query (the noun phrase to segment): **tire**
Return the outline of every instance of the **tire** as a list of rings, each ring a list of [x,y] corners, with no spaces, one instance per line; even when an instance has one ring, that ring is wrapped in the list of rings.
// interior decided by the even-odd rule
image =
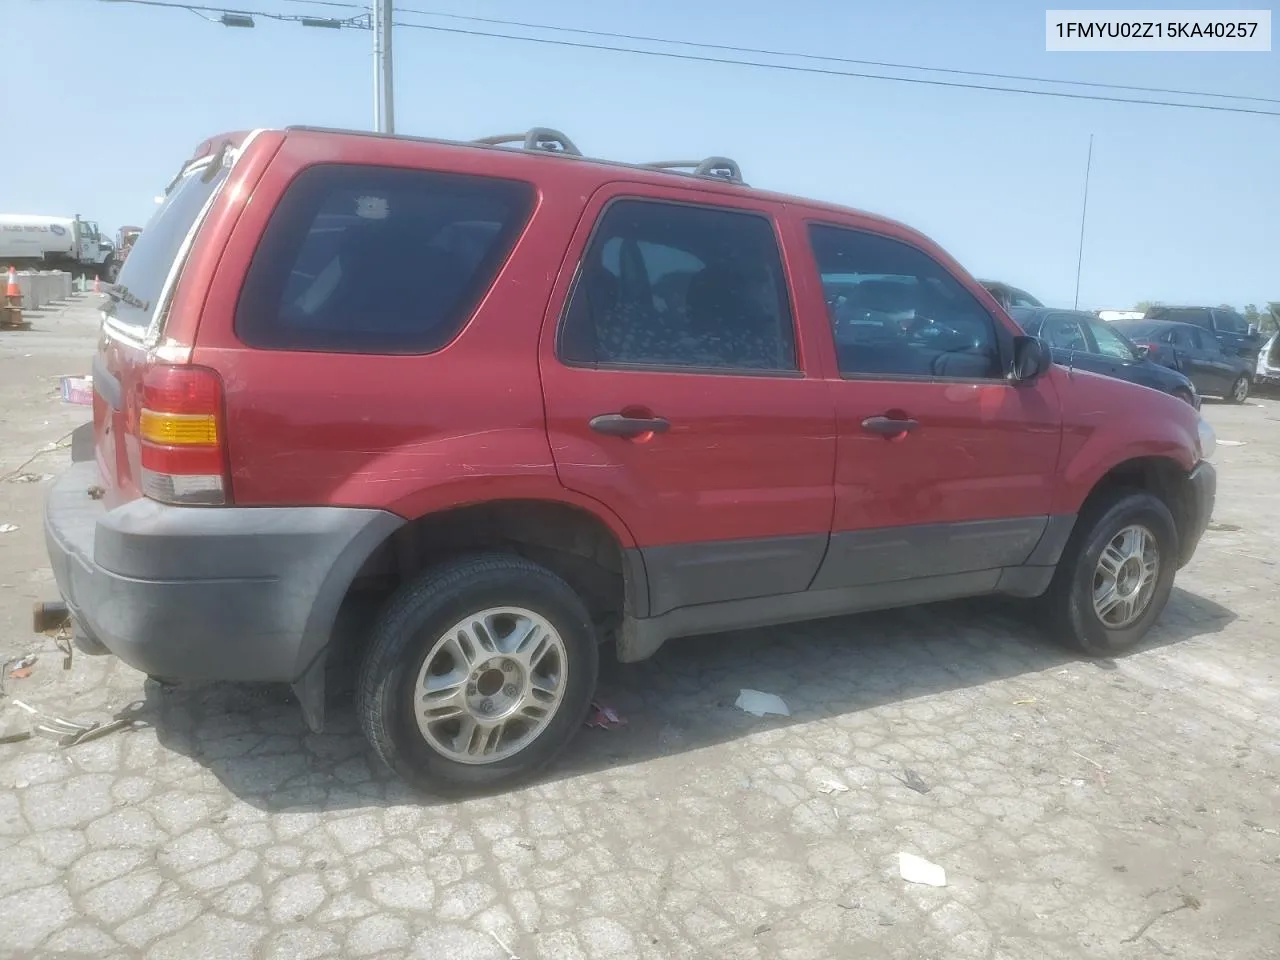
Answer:
[[[595,689],[599,658],[597,636],[586,606],[566,582],[545,568],[515,555],[494,553],[462,558],[429,570],[394,594],[377,620],[360,667],[355,706],[361,727],[377,755],[392,771],[415,788],[436,795],[508,787],[533,776],[553,760],[582,727]],[[504,618],[515,625],[505,641],[513,644],[520,623],[533,622],[531,646],[549,645],[540,662],[530,652],[504,653]],[[428,701],[417,685],[435,681],[452,691],[446,699],[433,699],[429,718],[420,722],[415,707]],[[503,730],[490,750],[488,732],[501,723]],[[559,683],[554,704],[548,691],[558,671]],[[522,718],[545,707],[544,715],[536,721]],[[525,661],[534,657],[534,670]]]
[[[1104,657],[1124,652],[1140,642],[1161,614],[1171,593],[1177,565],[1178,537],[1175,522],[1167,506],[1153,494],[1122,489],[1092,504],[1078,519],[1043,602],[1049,628],[1059,641],[1088,655]],[[1137,614],[1127,622],[1115,608],[1105,611],[1111,623],[1101,617],[1095,604],[1095,585],[1105,589],[1107,577],[1099,570],[1103,552],[1116,541],[1121,541],[1121,534],[1135,528],[1145,531],[1155,552],[1157,565],[1149,593],[1143,588],[1135,595]],[[1138,568],[1131,564],[1123,569],[1131,576]],[[1126,580],[1122,596],[1133,581]],[[1120,577],[1113,578],[1118,587],[1122,582]]]
[[[1243,404],[1248,398],[1250,386],[1250,381],[1247,375],[1242,374],[1234,381],[1227,399],[1234,404]]]

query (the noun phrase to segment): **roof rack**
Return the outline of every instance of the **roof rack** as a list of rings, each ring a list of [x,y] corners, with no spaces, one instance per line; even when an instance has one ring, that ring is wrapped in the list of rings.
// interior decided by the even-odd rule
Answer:
[[[739,184],[744,184],[739,165],[733,160],[725,157],[714,156],[698,161],[661,161],[642,164],[642,166],[654,169],[676,171],[687,171],[695,176],[721,180]]]
[[[569,154],[573,156],[582,157],[582,153],[566,135],[552,128],[536,127],[523,133],[498,135],[475,140],[473,143],[496,146],[514,143],[520,143],[525,150],[540,150],[545,152]]]
[[[475,139],[473,143],[492,146],[519,144],[522,149],[584,157],[578,147],[564,134],[552,128],[535,127],[523,133],[504,134]],[[745,185],[739,165],[732,159],[720,156],[712,156],[701,160],[673,161],[658,161],[634,165],[644,168],[684,174],[738,184]]]

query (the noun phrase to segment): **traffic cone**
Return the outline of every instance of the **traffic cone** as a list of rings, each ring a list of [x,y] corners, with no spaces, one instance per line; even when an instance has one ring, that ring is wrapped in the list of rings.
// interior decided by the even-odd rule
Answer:
[[[17,281],[16,269],[11,265],[8,270],[4,304],[0,311],[0,329],[12,330],[19,329],[30,329],[30,323],[23,320],[21,308],[22,300],[21,290]]]

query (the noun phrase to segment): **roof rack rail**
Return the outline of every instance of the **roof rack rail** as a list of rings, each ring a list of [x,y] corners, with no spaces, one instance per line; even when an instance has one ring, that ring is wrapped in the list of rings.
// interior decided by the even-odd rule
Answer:
[[[699,161],[660,161],[642,164],[645,167],[662,170],[687,171],[696,176],[727,181],[739,184],[744,184],[739,165],[733,160],[725,157],[713,156]]]
[[[514,143],[520,143],[525,150],[538,150],[554,153],[562,153],[582,157],[582,153],[566,135],[552,128],[536,127],[523,133],[498,135],[477,139],[473,143],[496,146]]]

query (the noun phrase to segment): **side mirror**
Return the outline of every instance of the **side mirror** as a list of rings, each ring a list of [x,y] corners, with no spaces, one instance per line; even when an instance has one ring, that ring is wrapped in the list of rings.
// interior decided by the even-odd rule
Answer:
[[[1149,358],[1150,353],[1150,349],[1149,345],[1144,344],[1135,346],[1135,355],[1138,360],[1145,360]]]
[[[1049,368],[1052,362],[1050,353],[1039,338],[1023,335],[1014,337],[1014,353],[1010,376],[1013,381],[1019,383],[1029,383],[1043,375]]]

